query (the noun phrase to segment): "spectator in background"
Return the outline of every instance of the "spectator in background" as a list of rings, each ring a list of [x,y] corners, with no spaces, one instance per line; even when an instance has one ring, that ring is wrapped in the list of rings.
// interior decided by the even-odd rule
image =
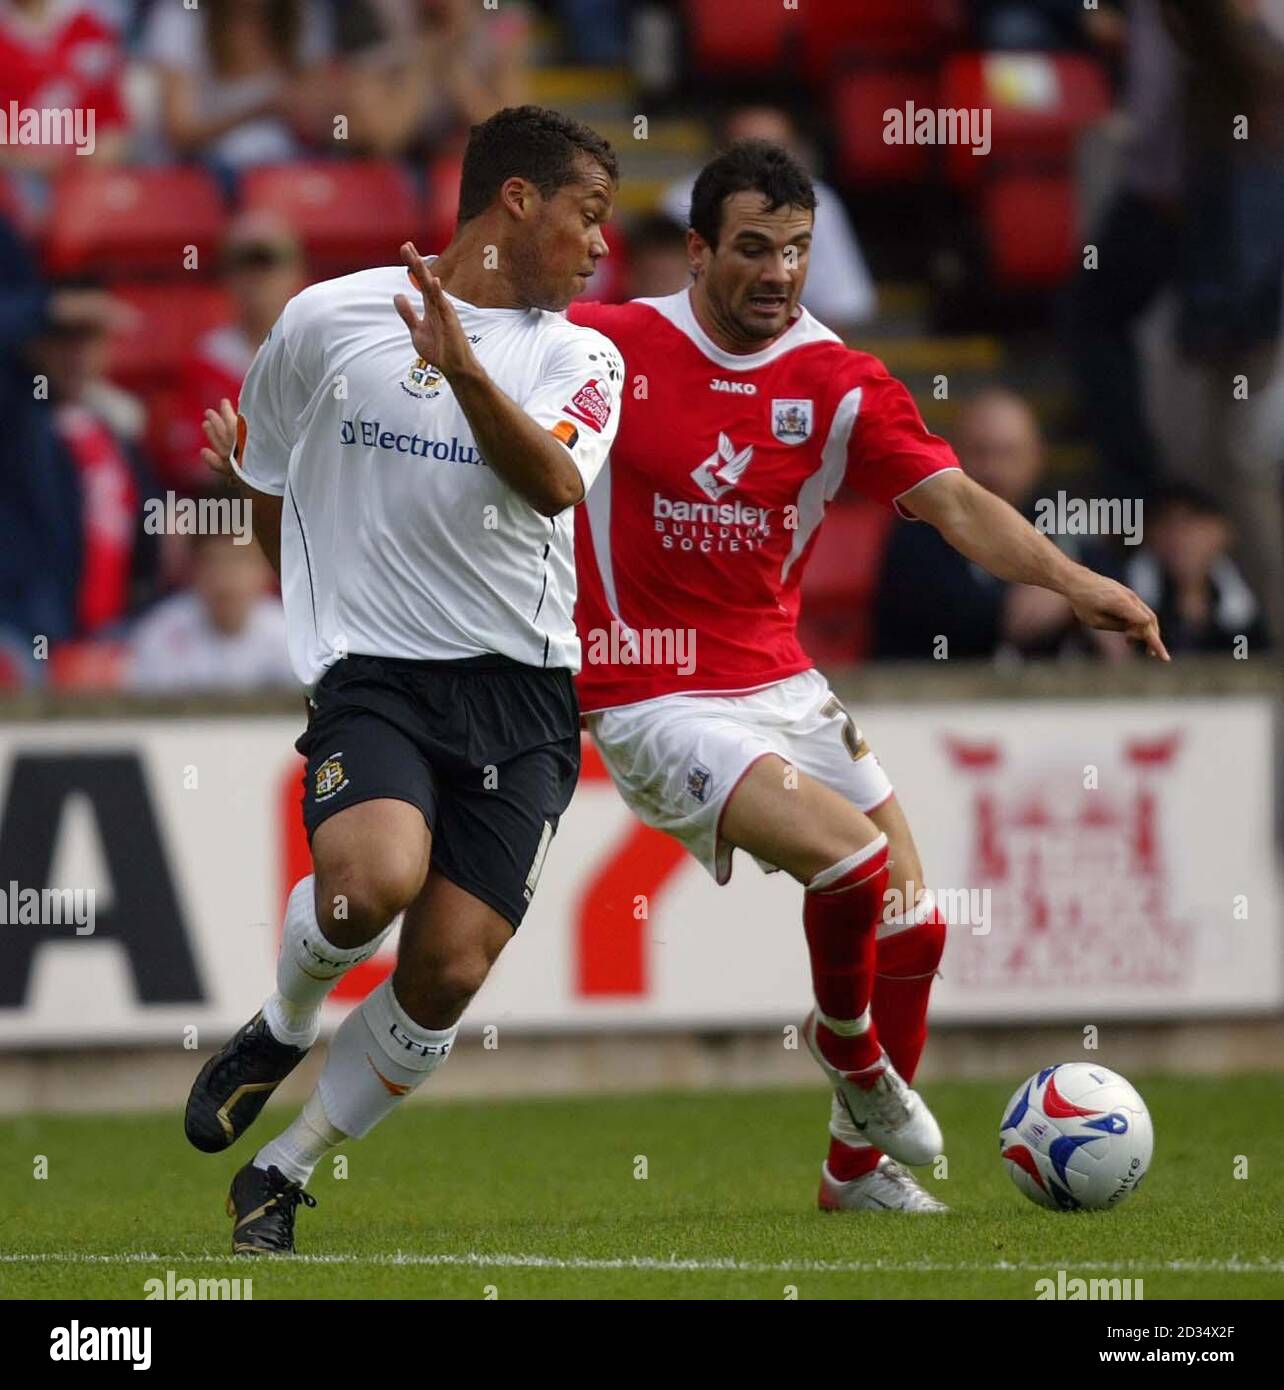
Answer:
[[[979,42],[983,48],[1025,51],[1040,51],[1078,48],[1084,44],[1086,22],[1098,15],[1114,15],[1111,0],[1106,0],[1103,8],[1086,8],[1083,0],[973,0],[973,17]]]
[[[162,132],[174,157],[203,159],[227,174],[254,165],[287,161],[301,156],[310,138],[329,138],[327,86],[321,74],[331,50],[329,10],[318,0],[203,0],[195,10],[173,2],[154,7],[143,40],[143,52],[160,74]]]
[[[132,313],[125,305],[93,287],[56,287],[51,298],[57,310],[28,344],[27,359],[47,383],[47,400],[36,403],[47,411],[57,440],[72,463],[79,495],[79,568],[74,617],[75,636],[98,636],[122,621],[136,604],[155,567],[157,548],[142,532],[143,503],[156,489],[139,450],[147,420],[141,402],[105,379],[110,332]]]
[[[875,288],[842,200],[834,189],[818,178],[813,179],[817,200],[807,281],[801,303],[827,326],[841,334],[873,318],[877,309]],[[725,145],[744,139],[763,139],[783,146],[810,168],[813,162],[800,139],[791,117],[779,108],[751,106],[734,109],[723,119],[718,142]],[[672,184],[662,196],[661,207],[684,227],[689,225],[690,203],[695,174]]]
[[[20,238],[0,219],[0,457],[0,631],[16,636],[29,648],[35,636],[54,641],[100,630],[123,616],[147,567],[148,547],[139,545],[140,506],[151,488],[123,430],[140,419],[137,407],[102,380],[107,332],[122,311],[117,303],[96,288],[46,287]]]
[[[36,370],[25,354],[28,342],[51,323],[70,317],[76,306],[75,294],[51,295],[22,240],[8,223],[0,218],[0,419],[0,536],[0,632],[30,652],[33,638],[41,635],[53,640],[70,635],[75,629],[77,587],[80,570],[80,496],[75,466],[58,439],[48,406],[37,399]]]
[[[166,455],[162,464],[163,482],[183,492],[204,491],[209,485],[209,471],[200,458],[200,450],[207,442],[201,428],[205,411],[225,397],[235,402],[253,356],[289,300],[307,281],[302,247],[286,220],[263,210],[240,213],[230,226],[221,251],[220,273],[235,309],[235,321],[211,330],[198,340],[181,365],[179,399],[167,435]]]
[[[1029,656],[1055,653],[1073,625],[1073,616],[1063,597],[1038,587],[1010,584],[995,578],[952,548],[932,526],[899,521],[889,541],[877,592],[874,656],[892,659],[939,659],[938,638],[948,639],[948,659],[988,659],[1003,649]],[[1020,395],[994,387],[978,394],[961,406],[953,441],[963,471],[1031,519],[1045,465],[1044,442],[1034,413]]]
[[[1089,239],[1098,248],[1099,267],[1078,272],[1067,296],[1071,359],[1082,413],[1114,495],[1143,496],[1166,472],[1147,408],[1134,330],[1162,292],[1172,288],[1177,298],[1177,345],[1189,371],[1181,396],[1199,402],[1199,417],[1185,422],[1185,438],[1199,441],[1179,470],[1225,491],[1245,573],[1264,603],[1277,646],[1284,631],[1284,448],[1279,410],[1284,269],[1284,7],[1274,0],[1131,1],[1128,8],[1126,109],[1130,131],[1121,185]],[[1171,440],[1169,453],[1180,461],[1184,440]],[[1236,392],[1237,377],[1247,383],[1247,397]]]
[[[588,65],[615,66],[626,62],[628,55],[628,32],[629,0],[556,0],[555,7],[564,41],[573,61]]]
[[[643,217],[633,224],[628,236],[629,258],[626,299],[663,297],[677,292],[691,283],[691,278],[686,229],[682,224],[662,212]]]
[[[94,112],[93,155],[76,155],[74,145],[29,145],[16,143],[13,136],[0,146],[0,167],[41,175],[51,174],[69,164],[120,159],[127,149],[127,114],[122,88],[123,57],[117,33],[87,5],[65,0],[0,0],[0,95],[7,125],[10,101],[21,110],[69,109]]]
[[[248,691],[275,688],[297,690],[298,683],[288,660],[285,620],[281,601],[271,591],[271,570],[253,538],[243,544],[231,533],[195,536],[191,589],[163,600],[138,623],[132,638],[125,676],[126,688],[147,692]]]
[[[523,6],[508,0],[499,9],[487,9],[471,0],[357,0],[347,8],[340,30],[346,56],[341,107],[350,118],[349,140],[356,151],[384,157],[430,158],[502,107],[520,105],[526,100],[530,21]]]
[[[1248,654],[1257,654],[1270,644],[1261,608],[1230,555],[1234,533],[1226,510],[1214,496],[1196,487],[1173,484],[1159,489],[1146,507],[1145,546],[1125,564],[1123,578],[1156,612],[1170,653],[1234,653],[1238,638],[1246,638]]]

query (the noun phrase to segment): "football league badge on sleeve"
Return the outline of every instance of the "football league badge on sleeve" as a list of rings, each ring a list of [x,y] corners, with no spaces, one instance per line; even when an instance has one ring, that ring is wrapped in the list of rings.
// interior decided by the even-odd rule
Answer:
[[[796,445],[806,441],[811,435],[813,427],[813,401],[809,399],[772,399],[772,432],[774,437],[782,443]]]

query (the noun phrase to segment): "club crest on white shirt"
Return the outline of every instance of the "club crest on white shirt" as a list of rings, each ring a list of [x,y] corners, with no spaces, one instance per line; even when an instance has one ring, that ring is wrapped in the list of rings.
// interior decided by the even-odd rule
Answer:
[[[440,370],[422,358],[417,358],[401,384],[403,391],[412,396],[421,399],[431,399],[440,395],[444,378]]]
[[[813,401],[809,399],[777,399],[772,400],[772,432],[774,437],[782,443],[796,445],[806,441],[812,434],[814,412]]]

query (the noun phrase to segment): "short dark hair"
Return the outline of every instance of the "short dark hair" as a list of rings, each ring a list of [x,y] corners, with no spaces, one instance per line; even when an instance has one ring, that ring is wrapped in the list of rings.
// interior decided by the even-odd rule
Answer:
[[[1154,519],[1163,518],[1182,512],[1206,518],[1214,518],[1225,521],[1229,519],[1226,507],[1214,493],[1198,485],[1171,480],[1156,487],[1147,500]]]
[[[686,228],[664,212],[652,212],[635,220],[629,230],[628,244],[631,253],[649,252],[653,250],[686,249]]]
[[[736,142],[702,169],[693,188],[689,224],[703,239],[716,248],[721,228],[724,199],[744,191],[757,191],[766,198],[768,212],[784,205],[815,211],[816,197],[811,178],[801,163],[783,147],[768,141],[752,139]]]
[[[618,182],[618,161],[609,143],[590,127],[552,110],[532,105],[504,108],[471,129],[462,167],[458,220],[461,224],[479,215],[488,207],[507,178],[522,177],[536,186],[544,197],[552,196],[559,188],[575,179],[574,159],[582,153],[599,163],[613,182]]]

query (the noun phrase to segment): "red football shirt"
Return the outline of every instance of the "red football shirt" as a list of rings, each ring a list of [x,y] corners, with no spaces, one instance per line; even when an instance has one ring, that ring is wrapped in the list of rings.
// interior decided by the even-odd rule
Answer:
[[[959,466],[948,443],[927,431],[908,391],[874,357],[850,349],[804,310],[782,335],[759,353],[741,355],[724,352],[701,330],[685,290],[672,296],[617,305],[575,304],[568,316],[611,337],[625,358],[620,427],[610,458],[576,517],[577,625],[584,652],[577,688],[585,712],[676,693],[711,694],[762,688],[813,666],[796,634],[802,575],[826,507],[843,483],[889,507],[934,473]]]
[[[58,0],[38,23],[17,11],[0,13],[0,87],[8,114],[8,103],[15,100],[20,109],[79,108],[94,111],[96,133],[122,126],[127,118],[122,89],[122,54],[117,34],[91,10],[69,0]]]

